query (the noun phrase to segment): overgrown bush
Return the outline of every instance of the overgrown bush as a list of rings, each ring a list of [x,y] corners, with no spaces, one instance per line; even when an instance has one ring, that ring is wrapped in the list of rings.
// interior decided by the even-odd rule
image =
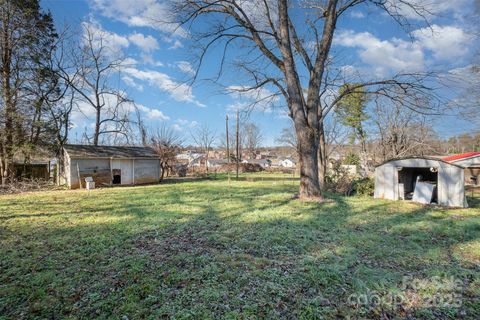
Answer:
[[[345,158],[343,162],[344,165],[360,165],[361,160],[358,154],[353,153],[349,153]]]
[[[239,172],[242,173],[252,173],[264,171],[265,169],[261,166],[257,164],[243,163],[239,163]],[[215,168],[218,173],[235,172],[236,170],[236,164],[234,163],[229,163],[231,164],[224,165],[219,168]]]
[[[353,194],[361,196],[372,196],[374,192],[374,183],[373,179],[367,177],[365,178],[361,178],[357,175],[352,175],[347,168],[343,167],[340,162],[334,164],[328,174],[326,179],[326,183],[325,187],[327,191],[340,194],[347,196],[353,195]]]
[[[374,193],[374,183],[373,179],[367,177],[367,178],[358,179],[353,182],[353,190],[354,194],[361,196],[372,196]]]
[[[64,189],[64,186],[56,186],[51,180],[39,179],[25,179],[6,184],[4,187],[0,187],[0,195],[5,194],[12,194],[33,191],[57,190]]]
[[[325,189],[330,192],[337,193],[348,196],[352,194],[353,188],[353,183],[354,179],[347,169],[341,166],[340,162],[333,164],[332,168],[326,178],[326,182]]]

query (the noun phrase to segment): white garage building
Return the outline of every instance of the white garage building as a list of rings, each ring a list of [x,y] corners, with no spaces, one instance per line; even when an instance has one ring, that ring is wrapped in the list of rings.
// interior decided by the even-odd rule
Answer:
[[[127,185],[132,185],[152,183],[157,183],[160,179],[160,161],[158,156],[153,149],[146,147],[116,146],[69,145],[65,145],[63,149],[64,157],[63,162],[63,174],[65,181],[69,188],[74,189],[85,186],[85,177],[92,177],[96,186]]]
[[[374,197],[383,199],[398,200],[402,199],[411,200],[417,183],[424,182],[433,185],[433,194],[431,202],[444,206],[461,207],[467,207],[464,185],[464,168],[454,163],[450,163],[438,158],[426,157],[416,158],[394,159],[377,166],[375,170],[375,188]]]

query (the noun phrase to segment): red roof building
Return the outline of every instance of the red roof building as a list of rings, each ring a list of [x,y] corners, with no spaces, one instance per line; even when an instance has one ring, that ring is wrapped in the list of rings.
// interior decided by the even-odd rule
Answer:
[[[450,162],[466,159],[472,157],[480,156],[480,152],[469,152],[461,154],[445,157],[441,159],[448,162]]]

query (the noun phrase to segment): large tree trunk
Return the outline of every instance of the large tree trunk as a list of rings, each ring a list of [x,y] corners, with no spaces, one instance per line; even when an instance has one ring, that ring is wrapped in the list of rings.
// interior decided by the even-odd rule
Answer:
[[[319,127],[319,136],[318,159],[318,168],[319,184],[322,191],[324,187],[326,182],[327,166],[327,154],[325,136],[323,122],[321,119]]]
[[[160,165],[161,171],[159,182],[162,182],[164,180],[166,167],[164,164],[162,164]]]
[[[317,157],[318,147],[318,140],[316,135],[313,130],[306,130],[306,128],[296,126],[297,139],[298,139],[297,150],[299,158],[300,176],[300,183],[299,198],[306,200],[321,200],[321,191],[319,181]]]
[[[286,91],[288,95],[288,103],[294,123],[297,139],[297,149],[299,158],[300,174],[300,184],[299,197],[306,200],[321,199],[321,191],[318,178],[318,165],[317,161],[318,143],[318,104],[313,102],[309,107],[303,95],[302,87],[296,67],[292,46],[290,41],[288,9],[287,0],[278,1],[279,21],[279,47],[284,59],[283,64],[283,72],[285,76],[286,86]],[[310,83],[309,90],[313,87]]]

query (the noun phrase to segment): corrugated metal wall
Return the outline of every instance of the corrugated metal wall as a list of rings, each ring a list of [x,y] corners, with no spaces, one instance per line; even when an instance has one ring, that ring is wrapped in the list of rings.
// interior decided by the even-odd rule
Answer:
[[[406,168],[429,168],[433,167],[438,169],[438,186],[437,184],[438,204],[446,206],[465,207],[464,172],[463,168],[440,161],[431,159],[414,158],[410,159],[393,160],[375,168],[375,191],[374,196],[375,198],[395,200],[399,200],[398,187],[398,172],[397,168],[401,167]]]
[[[135,163],[135,171],[134,169],[135,177],[135,184],[155,183],[159,182],[160,176],[160,164],[159,160],[155,159],[142,160],[136,159],[134,163]]]
[[[88,176],[92,176],[98,187],[105,185],[110,185],[112,181],[110,163],[112,163],[112,169],[119,169],[121,176],[121,185],[156,183],[159,182],[160,174],[160,163],[158,159],[72,159],[66,158],[65,165],[65,171],[67,178],[67,182],[70,188],[75,189],[80,187],[78,178],[80,173],[80,177],[84,187],[84,178]]]
[[[99,187],[103,184],[109,185],[111,180],[110,167],[110,163],[109,159],[70,159],[69,166],[69,184],[70,188],[75,189],[80,187],[78,178],[79,174],[82,181],[82,185],[85,186],[84,178],[88,176],[94,177],[94,180]]]

